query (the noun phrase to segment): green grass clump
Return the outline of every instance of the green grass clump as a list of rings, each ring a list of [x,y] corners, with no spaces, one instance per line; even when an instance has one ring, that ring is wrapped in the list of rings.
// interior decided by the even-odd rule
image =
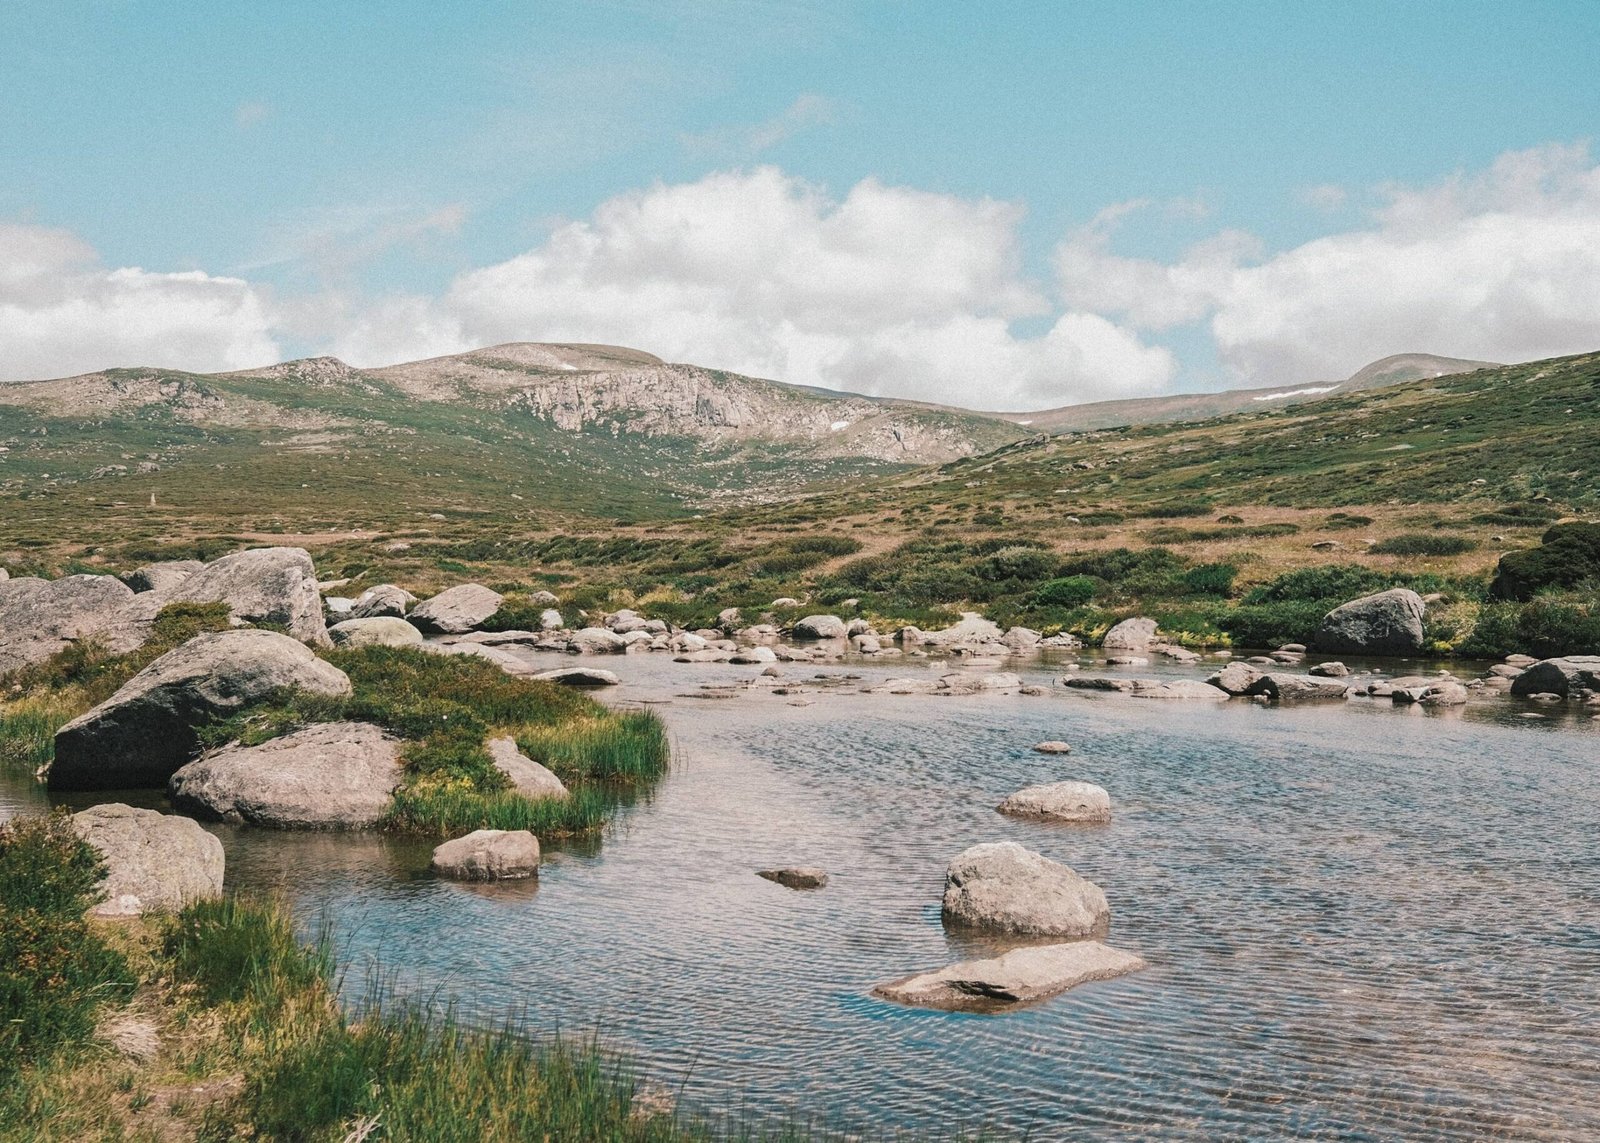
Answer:
[[[1411,533],[1390,537],[1373,544],[1369,550],[1371,554],[1413,556],[1455,556],[1474,550],[1477,546],[1475,541],[1463,537],[1421,533]]]
[[[54,735],[59,728],[81,712],[79,704],[62,695],[45,692],[0,705],[0,770],[14,772],[33,773],[53,761]]]
[[[101,1007],[131,992],[127,961],[90,928],[84,912],[101,898],[99,884],[106,873],[100,854],[78,836],[64,810],[47,817],[20,818],[0,827],[0,1015],[0,1088],[12,1085],[18,1069],[88,1040]]]
[[[288,911],[279,904],[238,897],[228,897],[191,903],[173,920],[164,935],[162,951],[177,979],[191,986],[202,1004],[210,1006],[226,1003],[249,1005],[265,1016],[275,1015],[287,998],[321,986],[331,979],[333,959],[325,941],[309,947],[300,943]]]
[[[440,837],[459,836],[477,829],[526,830],[540,837],[575,836],[594,832],[603,826],[617,800],[610,792],[596,788],[574,788],[566,799],[532,799],[511,790],[483,790],[466,779],[437,779],[423,777],[410,781],[395,792],[393,804],[384,819],[384,826],[400,831]]]
[[[558,726],[527,726],[516,735],[519,748],[530,757],[543,763],[566,781],[573,780],[635,786],[653,781],[664,775],[671,752],[665,728],[659,718],[650,712],[608,712],[603,716]]]

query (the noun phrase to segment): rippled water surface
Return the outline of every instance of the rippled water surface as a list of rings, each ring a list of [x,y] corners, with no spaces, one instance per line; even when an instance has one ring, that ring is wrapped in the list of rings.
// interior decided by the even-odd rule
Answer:
[[[1436,713],[1368,701],[1297,708],[1142,700],[1053,689],[1046,697],[865,696],[840,688],[801,708],[765,692],[722,701],[674,697],[707,682],[749,679],[756,668],[680,665],[645,657],[622,660],[620,700],[655,698],[676,739],[677,770],[590,852],[552,852],[538,886],[466,887],[429,876],[426,848],[373,837],[299,837],[223,829],[232,885],[285,883],[303,917],[331,916],[347,964],[380,963],[404,991],[451,999],[485,1021],[521,1012],[540,1029],[597,1030],[700,1108],[798,1113],[854,1129],[987,1127],[1020,1134],[1431,1136],[1597,1137],[1600,1122],[1600,718],[1526,717],[1504,700]],[[1148,970],[1001,1016],[956,1015],[898,1007],[869,997],[873,984],[986,951],[943,932],[938,907],[944,864],[969,844],[1010,838],[1069,864],[1104,887],[1113,906],[1112,943],[1147,957]],[[1071,776],[1107,786],[1117,815],[1109,827],[1064,827],[1004,819],[992,807],[1016,787]],[[771,864],[821,864],[834,878],[823,892],[794,893],[753,875]],[[1028,748],[1045,737],[1072,741],[1071,757],[1040,757]],[[0,801],[38,797],[13,781]]]

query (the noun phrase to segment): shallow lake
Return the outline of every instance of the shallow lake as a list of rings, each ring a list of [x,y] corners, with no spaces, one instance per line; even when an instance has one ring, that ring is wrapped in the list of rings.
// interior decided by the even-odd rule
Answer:
[[[867,696],[841,685],[804,706],[761,691],[721,700],[688,698],[701,684],[749,680],[760,669],[632,656],[605,662],[626,680],[607,699],[656,702],[675,739],[675,769],[649,799],[623,811],[600,845],[550,852],[538,886],[467,887],[430,876],[427,847],[370,836],[295,836],[222,827],[231,886],[283,885],[307,923],[329,918],[355,993],[374,966],[401,992],[448,1002],[485,1023],[521,1016],[541,1030],[592,1033],[637,1057],[649,1079],[711,1113],[795,1114],[856,1130],[984,1128],[1041,1138],[1075,1135],[1594,1137],[1600,1134],[1600,721],[1496,699],[1441,712],[1393,707],[1387,700],[1293,707],[1137,699],[1052,688],[1046,696]],[[874,984],[988,951],[943,930],[938,911],[944,865],[965,846],[1008,838],[1068,864],[1106,889],[1113,911],[1111,943],[1147,957],[1149,969],[1002,1016],[901,1009],[868,995]],[[1016,787],[1068,777],[1094,781],[1111,791],[1116,819],[1109,826],[1065,827],[1005,819],[992,807]],[[833,875],[821,892],[793,892],[754,876],[756,868],[816,863]],[[862,673],[868,681],[934,669],[911,664],[781,668],[787,678]],[[37,787],[12,779],[0,783],[0,813],[43,802]],[[1042,738],[1071,741],[1071,757],[1042,757],[1028,749]],[[1140,668],[1138,674],[1201,677],[1195,669]],[[1060,674],[1041,663],[1022,672],[1042,684]]]

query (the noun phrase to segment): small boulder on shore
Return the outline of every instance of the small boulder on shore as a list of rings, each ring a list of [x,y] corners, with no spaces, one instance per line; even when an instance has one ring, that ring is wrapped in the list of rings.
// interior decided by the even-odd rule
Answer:
[[[388,615],[348,619],[329,627],[329,635],[335,645],[352,648],[367,646],[404,646],[423,643],[423,636],[415,626],[398,616]]]
[[[516,791],[531,799],[565,799],[571,794],[558,776],[546,767],[522,754],[514,738],[504,736],[491,739],[485,745],[494,766],[507,776]]]
[[[1107,651],[1128,651],[1141,652],[1148,651],[1156,636],[1158,626],[1157,621],[1146,618],[1130,618],[1117,623],[1107,633],[1102,642],[1103,649]]]
[[[444,634],[462,634],[476,629],[493,616],[501,607],[503,596],[480,584],[468,583],[449,588],[415,606],[407,618],[424,632]]]
[[[1146,962],[1138,956],[1111,947],[1097,940],[1017,948],[999,957],[959,963],[940,970],[915,975],[874,988],[874,995],[905,1004],[955,1011],[995,1012],[1043,1000],[1090,981],[1112,979],[1146,967]]]
[[[103,900],[90,910],[100,916],[129,916],[152,912],[176,912],[193,901],[221,895],[224,877],[224,852],[220,840],[189,818],[113,803],[91,807],[73,815],[73,826],[82,838],[103,855],[107,868]]]
[[[788,888],[798,890],[820,889],[828,884],[829,877],[826,871],[818,867],[798,866],[761,870],[757,871],[758,876]]]
[[[814,640],[843,638],[847,637],[848,627],[840,617],[832,615],[812,615],[803,618],[794,624],[792,634],[793,638],[801,640]]]
[[[1103,890],[1067,867],[1010,841],[973,846],[956,857],[947,867],[942,912],[945,922],[997,933],[1078,938],[1105,936],[1109,929],[1110,910]]]
[[[1600,655],[1574,655],[1543,660],[1530,665],[1512,681],[1511,694],[1519,696],[1529,696],[1541,693],[1557,694],[1565,697],[1581,691],[1600,691]]]
[[[524,830],[513,831],[481,829],[439,845],[432,853],[431,868],[439,875],[459,880],[480,881],[529,879],[538,875],[541,857],[538,841],[531,832]]]
[[[998,811],[1011,816],[1077,823],[1099,824],[1111,821],[1111,804],[1108,792],[1098,785],[1080,781],[1064,781],[1028,787],[1011,794],[997,806]]]
[[[409,592],[393,584],[381,584],[369,589],[355,599],[349,613],[351,618],[362,619],[385,617],[403,618],[409,606],[416,602],[416,597]]]

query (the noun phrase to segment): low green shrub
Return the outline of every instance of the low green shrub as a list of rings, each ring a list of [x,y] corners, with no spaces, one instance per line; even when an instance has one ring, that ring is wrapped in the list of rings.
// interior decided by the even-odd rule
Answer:
[[[1047,608],[1062,608],[1069,609],[1081,607],[1092,600],[1100,586],[1099,581],[1087,575],[1074,575],[1051,580],[1039,586],[1033,593],[1033,601],[1036,606]]]
[[[1324,520],[1324,526],[1331,530],[1351,529],[1369,526],[1374,522],[1373,518],[1365,515],[1347,513],[1341,511],[1332,513]]]
[[[1185,588],[1190,594],[1227,599],[1232,593],[1234,582],[1239,571],[1235,565],[1227,563],[1211,563],[1197,566],[1184,573],[1183,581]]]
[[[1476,542],[1465,537],[1420,533],[1409,533],[1386,538],[1371,546],[1368,551],[1373,554],[1411,556],[1453,556],[1474,550],[1477,546]]]
[[[1539,547],[1508,553],[1500,559],[1489,593],[1493,599],[1525,601],[1544,591],[1575,588],[1587,582],[1600,583],[1600,524],[1572,523],[1553,526],[1544,533]]]

